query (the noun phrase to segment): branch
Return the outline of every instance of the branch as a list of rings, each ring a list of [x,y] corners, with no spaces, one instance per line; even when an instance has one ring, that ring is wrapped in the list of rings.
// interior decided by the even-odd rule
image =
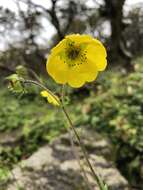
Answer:
[[[49,13],[51,17],[51,21],[53,25],[54,25],[56,29],[60,40],[64,37],[63,33],[62,33],[59,20],[56,13],[56,6],[57,0],[51,0],[52,6],[51,11],[50,9]]]
[[[76,4],[74,2],[70,1],[69,4],[68,12],[68,16],[67,23],[64,30],[64,35],[67,33],[70,27],[73,20],[74,20],[75,14]]]

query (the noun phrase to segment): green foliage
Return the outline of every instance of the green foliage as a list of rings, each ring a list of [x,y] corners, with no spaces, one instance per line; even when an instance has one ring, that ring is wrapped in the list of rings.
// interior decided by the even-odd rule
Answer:
[[[1,167],[0,170],[0,179],[4,181],[5,180],[6,180],[9,175],[9,169],[5,167]]]
[[[62,117],[62,113],[59,112],[58,108],[54,108],[49,105],[40,95],[35,93],[35,91],[32,92],[32,88],[30,94],[26,94],[21,97],[20,98],[8,92],[8,89],[2,90],[1,88],[0,97],[0,138],[0,163],[1,167],[0,174],[0,180],[4,180],[4,171],[9,170],[15,164],[19,161],[28,157],[42,145],[50,141],[55,137],[61,133],[65,131],[64,125]]]

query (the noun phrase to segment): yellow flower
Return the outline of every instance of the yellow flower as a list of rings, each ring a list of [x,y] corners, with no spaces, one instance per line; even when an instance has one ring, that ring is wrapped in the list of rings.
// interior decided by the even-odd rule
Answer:
[[[51,94],[47,91],[41,91],[41,93],[40,93],[42,97],[48,98],[47,99],[47,101],[51,104],[55,105],[56,106],[60,106],[60,102],[58,97],[56,95],[52,94]]]
[[[106,67],[107,63],[106,56],[107,56],[106,51],[104,47],[101,42],[96,39],[95,39],[88,35],[84,35],[74,34],[73,35],[69,35],[65,37],[62,41],[53,48],[50,55],[47,61],[47,71],[49,74],[57,83],[64,84],[68,83],[71,86],[77,88],[83,86],[85,82],[90,82],[95,80],[99,71],[103,71]]]

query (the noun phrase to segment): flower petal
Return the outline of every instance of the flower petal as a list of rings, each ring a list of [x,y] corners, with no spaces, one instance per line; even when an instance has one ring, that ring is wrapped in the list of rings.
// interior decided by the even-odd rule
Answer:
[[[54,56],[55,55],[61,52],[66,46],[66,39],[61,40],[54,48],[53,47],[51,52]]]
[[[98,72],[96,71],[94,72],[92,72],[84,74],[85,76],[84,75],[86,82],[91,82],[95,80],[98,74]]]
[[[91,82],[95,80],[97,76],[98,72],[97,71],[91,72],[78,73],[78,72],[71,71],[68,78],[68,83],[71,87],[78,88],[84,85],[85,82]]]
[[[45,91],[41,91],[41,93],[40,93],[42,97],[48,98],[47,99],[47,101],[51,104],[55,105],[56,106],[60,106],[60,102],[58,97],[55,95],[54,94],[52,95],[47,91],[43,90]]]
[[[92,62],[93,66],[95,66],[99,71],[103,71],[106,67],[107,63],[106,56],[107,56],[106,51],[104,47],[101,43],[95,41],[95,42],[88,45],[87,48],[87,59],[90,61],[88,62]]]
[[[69,73],[68,80],[69,81],[67,81],[70,86],[74,88],[80,88],[82,86],[84,86],[82,85],[86,82],[85,81],[82,77],[79,76],[81,75],[75,72],[70,71],[72,72]]]
[[[92,41],[92,37],[89,35],[83,34],[85,35],[75,34],[70,34],[72,35],[67,35],[65,39],[68,39],[78,43],[78,44],[83,43],[88,43]]]
[[[60,56],[56,56],[50,55],[49,57],[46,65],[47,71],[51,77],[52,76],[55,79],[57,83],[61,83],[63,84],[67,82],[68,70],[69,69],[66,63],[64,63],[64,61],[60,59]]]

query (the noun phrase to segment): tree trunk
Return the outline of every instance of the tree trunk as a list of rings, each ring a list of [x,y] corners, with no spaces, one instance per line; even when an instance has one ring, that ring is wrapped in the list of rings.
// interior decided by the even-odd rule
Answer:
[[[123,26],[122,22],[123,14],[123,6],[125,2],[125,0],[105,0],[105,6],[107,15],[110,21],[111,27],[111,36],[110,47],[112,60],[116,59],[120,56],[121,52],[120,44],[122,35]]]

